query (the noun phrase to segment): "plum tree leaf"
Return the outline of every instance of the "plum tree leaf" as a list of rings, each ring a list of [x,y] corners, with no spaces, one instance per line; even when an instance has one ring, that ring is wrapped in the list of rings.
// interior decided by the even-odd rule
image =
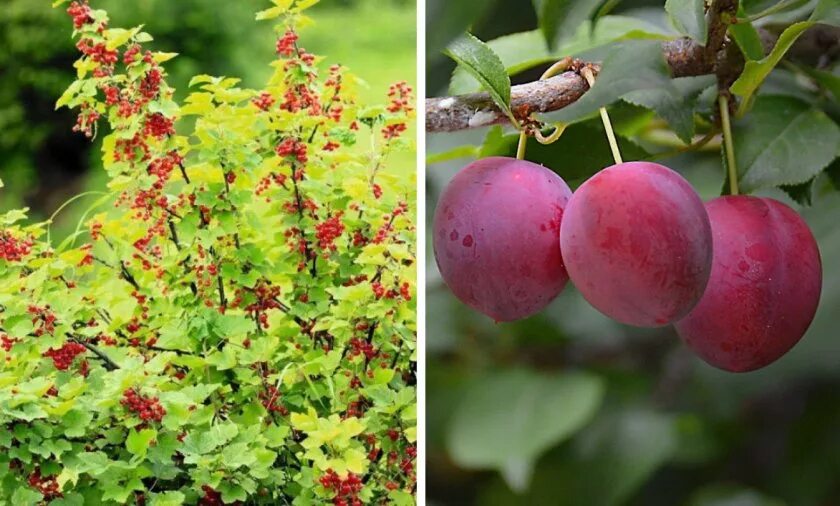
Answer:
[[[553,49],[560,42],[573,36],[577,27],[592,16],[600,4],[589,0],[532,0],[538,18],[540,30],[548,47]]]
[[[462,401],[456,409],[448,433],[448,446],[450,454],[457,463],[467,468],[505,470],[507,475],[518,475],[521,484],[528,481],[529,468],[543,452],[567,438],[583,427],[595,413],[603,398],[603,385],[601,379],[588,373],[567,373],[543,375],[533,371],[516,369],[501,371],[479,378],[467,389]],[[504,410],[498,409],[500,399],[504,399],[507,406]]]
[[[808,20],[792,24],[783,31],[770,53],[765,57],[759,60],[750,60],[746,62],[743,72],[730,88],[732,92],[741,98],[741,103],[739,109],[739,115],[743,115],[751,104],[752,96],[766,78],[802,34],[809,28],[818,23],[830,24],[835,26],[840,25],[840,3],[836,0],[821,0]]]
[[[713,85],[715,81],[713,76],[696,76],[679,78],[672,80],[673,86],[660,89],[637,90],[621,97],[628,102],[654,110],[659,116],[667,122],[681,140],[687,144],[691,142],[695,130],[694,117],[697,96],[705,89]]]
[[[541,164],[554,170],[569,184],[573,187],[602,169],[614,163],[609,145],[600,120],[596,118],[568,126],[562,136],[552,145],[543,145],[530,138],[527,147],[527,157],[529,161]],[[518,134],[503,134],[501,129],[490,129],[480,152],[480,157],[493,156],[515,156]],[[649,155],[646,151],[622,135],[618,124],[619,118],[614,117],[616,131],[621,152],[629,159],[642,159]]]
[[[560,110],[544,115],[545,121],[571,123],[580,119],[632,92],[643,90],[659,89],[675,95],[678,93],[671,82],[670,73],[662,54],[661,44],[655,41],[643,40],[632,40],[613,45],[603,63],[602,68],[592,88],[573,104]]]
[[[665,8],[672,23],[681,33],[690,37],[702,45],[706,45],[707,35],[707,24],[704,11],[704,0],[666,0]]]
[[[729,26],[728,31],[747,60],[760,60],[765,56],[764,47],[758,32],[751,22],[740,22]],[[743,5],[739,3],[738,12],[738,18],[747,18]]]
[[[501,60],[489,46],[468,32],[464,37],[459,38],[447,48],[446,53],[462,68],[472,75],[490,95],[494,101],[511,119],[515,123],[510,107],[510,79]]]
[[[628,16],[610,15],[599,19],[597,24],[587,20],[579,25],[571,38],[565,39],[554,51],[549,49],[540,31],[534,30],[507,35],[488,41],[488,45],[500,58],[508,74],[512,76],[539,65],[547,64],[567,56],[582,57],[611,43],[628,39],[642,39],[663,40],[670,37],[670,33],[644,20]],[[480,87],[477,81],[467,72],[460,68],[456,68],[450,81],[449,90],[451,94],[461,94],[477,91]]]
[[[438,55],[454,40],[470,28],[470,24],[493,6],[495,0],[460,0],[456,2],[448,0],[429,0],[426,6],[427,20],[434,23],[433,29],[427,30],[427,55],[432,56]]]
[[[785,185],[795,185],[807,182],[824,169],[837,157],[840,143],[840,128],[821,110],[795,98],[784,96],[759,96],[750,114],[733,123],[736,162],[738,166],[740,188],[745,192]]]

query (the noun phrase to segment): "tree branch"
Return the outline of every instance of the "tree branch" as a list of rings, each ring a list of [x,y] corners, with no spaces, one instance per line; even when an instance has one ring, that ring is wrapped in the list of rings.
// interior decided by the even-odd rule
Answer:
[[[743,66],[743,59],[735,44],[724,44],[725,25],[714,23],[709,37],[708,49],[687,37],[663,42],[663,54],[673,77],[683,77],[716,74],[720,82],[731,83],[739,75]],[[508,118],[495,104],[488,94],[483,92],[455,96],[426,99],[426,131],[430,133],[454,131],[490,125],[508,123]],[[588,89],[587,82],[576,72],[570,71],[548,79],[513,86],[511,90],[511,108],[516,118],[523,119],[533,113],[544,113],[560,109],[578,100]],[[820,45],[810,45],[825,54],[837,55],[840,49],[840,30],[817,26],[810,30],[820,31]],[[731,0],[715,2],[725,12],[729,11]],[[800,41],[791,51],[801,56]],[[761,35],[775,39],[773,35],[761,29]],[[592,65],[593,70],[598,71],[600,66]],[[811,40],[804,36],[802,40]]]

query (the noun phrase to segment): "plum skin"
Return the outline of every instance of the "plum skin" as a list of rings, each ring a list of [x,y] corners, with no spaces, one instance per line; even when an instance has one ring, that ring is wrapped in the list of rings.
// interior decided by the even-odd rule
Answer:
[[[712,240],[710,224],[701,199],[687,181],[675,171],[658,164],[647,162],[626,162],[603,169],[576,190],[566,209],[560,235],[562,256],[571,280],[587,301],[601,312],[622,323],[643,327],[654,327],[666,325],[685,316],[701,298],[710,274],[712,257]]]
[[[822,282],[822,268],[818,246],[807,224],[793,209],[774,199],[749,196],[727,196],[714,199],[706,204],[713,231],[714,256],[711,277],[705,293],[697,306],[674,326],[683,341],[707,363],[729,372],[747,372],[767,366],[785,354],[803,337],[815,315],[819,301]]]
[[[442,193],[435,211],[432,231],[435,258],[442,277],[450,289],[462,302],[500,322],[518,320],[537,313],[559,294],[568,280],[560,252],[559,239],[560,220],[572,192],[562,178],[543,166],[527,161],[503,157],[488,157],[469,164],[454,177]]]

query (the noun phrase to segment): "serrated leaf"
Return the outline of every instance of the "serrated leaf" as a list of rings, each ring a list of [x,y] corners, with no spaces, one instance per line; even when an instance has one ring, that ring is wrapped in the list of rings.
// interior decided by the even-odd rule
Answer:
[[[540,29],[549,48],[554,48],[561,42],[572,37],[580,24],[592,17],[600,3],[589,0],[532,0],[537,16]]]
[[[465,391],[462,401],[455,410],[448,432],[447,445],[451,458],[461,466],[473,469],[508,469],[512,466],[531,466],[542,453],[575,433],[594,415],[603,398],[603,384],[597,376],[581,373],[567,373],[544,375],[528,370],[506,370],[476,379]],[[499,398],[505,398],[505,405],[500,407]]]
[[[785,29],[779,37],[770,53],[765,57],[759,60],[751,60],[746,62],[742,73],[731,87],[731,91],[742,99],[739,109],[739,115],[743,115],[749,107],[753,96],[764,80],[776,66],[800,36],[809,28],[818,23],[840,25],[840,3],[836,0],[821,0],[808,20],[792,24]]]
[[[568,124],[579,120],[605,106],[617,101],[621,97],[637,90],[667,89],[669,93],[677,94],[671,79],[669,70],[665,62],[659,41],[628,41],[613,45],[603,63],[602,69],[591,89],[574,103],[558,111],[542,115],[547,123],[560,122]]]
[[[455,41],[447,48],[446,53],[462,68],[472,75],[490,95],[496,104],[513,120],[513,116],[510,107],[510,79],[499,57],[483,42],[467,32],[465,36]]]
[[[825,113],[809,104],[788,96],[759,96],[750,114],[733,124],[733,134],[740,189],[745,192],[750,192],[763,188],[804,183],[826,168],[837,156],[840,143],[840,128]]]
[[[600,18],[596,24],[587,20],[579,25],[572,37],[566,40],[553,51],[549,51],[540,31],[535,30],[506,35],[487,42],[488,46],[499,56],[509,75],[514,75],[539,65],[558,60],[566,56],[583,57],[588,53],[611,43],[628,39],[643,39],[660,40],[671,38],[671,34],[652,24],[637,18],[626,16],[611,15]],[[449,88],[450,94],[460,94],[477,91],[480,85],[464,70],[456,68],[451,79]]]
[[[694,115],[697,97],[702,91],[715,83],[715,78],[711,76],[697,76],[672,79],[673,86],[660,89],[638,90],[625,95],[623,99],[634,104],[654,110],[661,118],[665,120],[683,142],[689,144],[694,134]]]
[[[690,37],[702,45],[706,45],[707,35],[707,24],[704,11],[704,0],[666,0],[665,9],[671,21],[675,27],[681,33]]]

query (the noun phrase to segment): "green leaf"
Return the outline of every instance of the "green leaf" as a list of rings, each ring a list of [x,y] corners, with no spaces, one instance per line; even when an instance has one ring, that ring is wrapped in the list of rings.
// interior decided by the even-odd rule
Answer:
[[[702,91],[715,83],[715,78],[711,76],[698,76],[696,77],[684,77],[671,80],[674,86],[657,89],[640,90],[629,93],[622,98],[628,102],[654,110],[660,117],[666,121],[682,141],[689,145],[694,134],[694,115],[697,97]]]
[[[514,75],[534,67],[561,59],[566,56],[583,57],[588,53],[611,43],[624,40],[637,39],[663,40],[672,36],[669,32],[664,31],[660,28],[645,21],[634,17],[610,15],[599,19],[596,25],[588,20],[578,26],[573,36],[553,51],[549,50],[539,30],[515,33],[497,38],[486,43],[499,56],[509,75]],[[451,79],[449,88],[450,94],[460,94],[477,91],[480,85],[464,70],[457,67]]]
[[[694,493],[688,503],[688,506],[784,506],[786,502],[773,498],[769,497],[757,491],[732,484],[719,483],[705,486]]]
[[[478,154],[478,147],[471,145],[465,145],[456,147],[444,152],[429,154],[426,157],[426,165],[432,165],[462,158],[475,158]]]
[[[183,493],[176,491],[170,491],[162,493],[150,493],[147,495],[147,499],[149,506],[179,506],[184,503],[185,497]]]
[[[145,457],[150,445],[151,441],[155,439],[157,435],[157,431],[153,429],[144,429],[139,431],[132,430],[126,439],[126,449],[131,453],[139,457]]]
[[[591,89],[584,94],[578,101],[558,111],[543,115],[547,122],[571,123],[597,111],[601,107],[611,104],[629,93],[640,90],[660,89],[674,95],[678,93],[671,81],[670,74],[662,53],[661,44],[655,41],[627,41],[613,46],[603,62],[602,69]]]
[[[468,33],[463,37],[452,43],[448,48],[446,52],[459,66],[471,74],[482,86],[501,109],[515,122],[510,109],[510,79],[500,59],[485,43]]]
[[[821,86],[830,92],[834,97],[835,101],[840,102],[840,76],[830,72],[816,69],[808,66],[804,66],[798,67],[807,74]]]
[[[740,22],[739,23],[730,25],[728,31],[736,43],[747,60],[759,60],[765,57],[764,47],[758,32],[751,22]],[[747,17],[742,4],[739,4],[738,17],[743,18]]]
[[[532,0],[538,18],[539,26],[545,41],[549,48],[553,48],[560,42],[572,37],[579,25],[591,17],[600,4],[589,0]]]
[[[614,163],[610,148],[599,117],[567,127],[557,142],[550,145],[544,145],[531,138],[527,142],[527,160],[544,165],[557,173],[569,184],[574,186],[604,168]],[[515,156],[518,134],[512,134],[495,136],[490,130],[481,151],[481,157],[494,156]],[[649,154],[631,141],[622,137],[620,132],[616,131],[621,152],[628,159],[636,160],[646,158]],[[625,108],[633,107],[625,104]],[[614,117],[614,123],[618,123]]]
[[[580,480],[577,484],[581,489],[572,495],[585,504],[616,505],[625,503],[631,494],[640,486],[663,464],[673,455],[678,446],[674,421],[671,417],[650,411],[638,411],[632,410],[612,416],[601,418],[574,442],[576,458],[579,463],[574,469],[576,476],[598,476],[599,480]]]
[[[521,481],[525,482],[536,459],[548,449],[574,434],[595,414],[603,395],[603,384],[598,377],[584,373],[567,373],[544,375],[528,370],[501,371],[476,379],[464,395],[454,414],[448,433],[448,447],[451,457],[460,465],[467,468],[492,468],[509,472],[513,469],[522,470],[520,474]]]
[[[802,33],[817,23],[840,25],[840,3],[836,0],[821,0],[808,20],[792,24],[783,31],[769,55],[759,60],[748,60],[741,75],[730,88],[733,93],[742,98],[738,113],[742,116],[749,107],[753,95],[765,79],[780,61]]]
[[[783,185],[794,185],[808,181],[825,168],[837,157],[840,143],[840,128],[822,111],[795,98],[784,96],[758,96],[750,115],[733,123],[733,134],[740,189],[746,192]]]
[[[457,1],[445,0],[428,0],[426,7],[426,19],[434,21],[434,29],[426,30],[427,36],[427,55],[437,55],[442,51],[455,39],[469,29],[471,23],[494,6],[494,0],[461,0]]]
[[[702,45],[706,45],[707,35],[707,24],[704,11],[704,0],[666,0],[665,8],[672,23],[681,33],[690,37]]]

